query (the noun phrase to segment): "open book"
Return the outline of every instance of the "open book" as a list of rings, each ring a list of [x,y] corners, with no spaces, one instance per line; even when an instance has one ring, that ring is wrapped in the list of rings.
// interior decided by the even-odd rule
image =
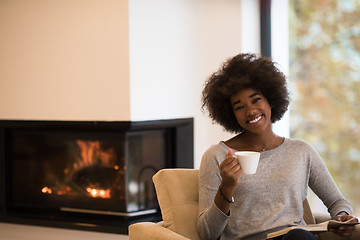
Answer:
[[[317,224],[301,225],[293,226],[289,227],[270,233],[267,235],[267,239],[276,238],[274,237],[280,236],[285,234],[291,230],[296,229],[303,229],[314,233],[319,232],[324,232],[328,231],[329,228],[336,228],[345,225],[355,225],[360,224],[360,222],[350,222],[355,218],[353,218],[343,222],[332,220],[331,220]]]

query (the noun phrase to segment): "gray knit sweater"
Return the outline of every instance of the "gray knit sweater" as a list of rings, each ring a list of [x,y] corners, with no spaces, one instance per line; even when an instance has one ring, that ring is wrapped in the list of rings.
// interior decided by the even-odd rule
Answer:
[[[221,235],[221,239],[265,239],[267,233],[291,225],[304,224],[302,202],[307,196],[308,185],[318,197],[323,201],[332,217],[342,210],[352,215],[352,209],[350,204],[341,194],[322,160],[315,150],[305,141],[286,139],[280,146],[272,150],[261,152],[259,165],[255,175],[242,175],[234,194],[235,201],[230,208],[230,216],[225,215],[213,202],[215,196],[221,181],[219,166],[230,148],[222,142],[209,148],[203,156],[200,168],[200,175],[198,231],[202,239],[218,239]]]

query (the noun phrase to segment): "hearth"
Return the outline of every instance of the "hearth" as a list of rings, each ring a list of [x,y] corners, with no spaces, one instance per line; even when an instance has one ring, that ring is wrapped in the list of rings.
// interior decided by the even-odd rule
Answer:
[[[193,119],[173,119],[169,120],[134,122],[98,122],[76,121],[20,121],[4,120],[0,121],[0,167],[1,175],[0,198],[1,221],[71,228],[110,232],[127,233],[127,228],[129,224],[140,221],[157,221],[161,220],[154,187],[151,178],[159,170],[163,168],[193,168]]]

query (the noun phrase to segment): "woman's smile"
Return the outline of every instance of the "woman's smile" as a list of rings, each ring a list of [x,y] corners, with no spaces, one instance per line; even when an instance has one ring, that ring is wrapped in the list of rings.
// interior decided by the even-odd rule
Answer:
[[[258,122],[263,118],[263,114],[260,115],[254,119],[252,120],[247,121],[248,123],[253,124],[257,123]]]

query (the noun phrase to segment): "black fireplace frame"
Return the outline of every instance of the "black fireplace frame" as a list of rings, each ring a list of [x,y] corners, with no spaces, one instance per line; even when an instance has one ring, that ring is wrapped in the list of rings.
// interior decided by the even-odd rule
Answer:
[[[23,224],[75,229],[104,232],[127,234],[129,225],[137,222],[148,221],[161,221],[161,214],[159,210],[155,213],[136,216],[131,217],[127,216],[118,216],[102,214],[77,213],[49,212],[42,212],[39,216],[33,213],[19,212],[15,212],[9,208],[9,188],[8,183],[9,179],[9,139],[12,131],[21,129],[22,130],[58,130],[94,131],[125,132],[151,130],[165,130],[166,148],[167,150],[165,168],[193,168],[194,143],[193,138],[194,127],[193,118],[184,118],[180,119],[157,120],[145,121],[49,121],[27,120],[0,120],[0,222],[16,223]]]

